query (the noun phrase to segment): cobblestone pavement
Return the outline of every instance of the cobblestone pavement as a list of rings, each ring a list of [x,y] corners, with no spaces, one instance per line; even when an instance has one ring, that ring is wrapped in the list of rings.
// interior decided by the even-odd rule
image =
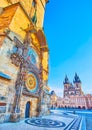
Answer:
[[[52,112],[49,116],[45,116],[37,118],[28,118],[16,123],[6,123],[0,124],[0,130],[79,130],[80,128],[81,121],[81,117],[73,114],[69,114],[65,112],[57,113],[57,111]]]

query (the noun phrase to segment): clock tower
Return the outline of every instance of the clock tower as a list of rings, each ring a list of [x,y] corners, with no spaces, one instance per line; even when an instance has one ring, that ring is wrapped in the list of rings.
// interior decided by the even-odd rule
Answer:
[[[1,0],[0,3],[0,62],[1,60],[0,67],[0,107],[4,106],[3,107],[5,111],[2,110],[0,114],[4,113],[3,114],[3,117],[1,122],[6,121],[10,121],[15,122],[19,120],[21,118],[25,118],[29,117],[38,116],[42,113],[49,113],[48,105],[48,101],[45,98],[49,98],[48,79],[48,47],[43,29],[43,22],[44,18],[45,8],[47,1],[48,0]],[[9,117],[7,120],[7,116]],[[46,109],[44,108],[47,107]]]

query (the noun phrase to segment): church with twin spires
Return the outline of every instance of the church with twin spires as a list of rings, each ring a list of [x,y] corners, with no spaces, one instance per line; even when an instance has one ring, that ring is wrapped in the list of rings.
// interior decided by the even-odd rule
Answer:
[[[79,96],[83,94],[81,83],[82,85],[82,83],[78,75],[77,74],[76,72],[73,80],[73,84],[70,82],[66,74],[63,84],[64,86],[64,91],[63,96],[66,97],[74,96],[78,95]]]
[[[64,97],[58,97],[52,90],[51,101],[51,107],[54,108],[72,108],[87,109],[92,109],[92,94],[85,94],[82,90],[82,83],[78,75],[77,74],[76,72],[73,80],[73,83],[70,82],[67,76],[65,76],[65,78],[63,82],[64,87],[63,96]]]

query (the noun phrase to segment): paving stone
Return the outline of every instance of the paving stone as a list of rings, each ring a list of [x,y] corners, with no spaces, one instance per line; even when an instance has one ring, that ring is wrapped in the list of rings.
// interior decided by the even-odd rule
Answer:
[[[0,130],[22,130],[20,129],[25,130],[79,130],[80,123],[81,121],[81,117],[76,115],[75,117],[75,115],[66,113],[66,114],[61,113],[59,114],[53,113],[53,114],[46,116],[35,118],[29,118],[19,121],[21,122],[13,123],[5,123],[0,125]]]

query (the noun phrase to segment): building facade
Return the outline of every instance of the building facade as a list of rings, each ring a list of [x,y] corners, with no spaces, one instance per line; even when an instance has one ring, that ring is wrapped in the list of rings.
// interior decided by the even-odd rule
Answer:
[[[48,47],[44,33],[42,27],[43,29],[43,25],[45,6],[48,0],[29,0],[28,2],[25,0],[1,0],[0,3],[0,62],[0,115],[0,122],[4,122],[11,121],[15,122],[19,120],[21,118],[25,118],[34,116],[38,116],[43,114],[47,114],[49,113],[48,106],[50,100],[49,91],[48,86],[47,88],[48,76]]]
[[[92,95],[90,94],[84,94],[82,90],[82,83],[78,75],[75,73],[74,79],[73,81],[74,85],[70,82],[67,76],[66,75],[63,83],[64,87],[63,95],[62,99],[61,97],[57,97],[57,99],[56,101],[53,97],[53,95],[51,99],[53,98],[53,104],[51,104],[51,107],[55,106],[53,107],[56,108],[72,108],[87,109],[92,109]]]
[[[92,109],[92,95],[90,94],[86,94],[88,95],[74,96],[66,97],[64,98],[58,97],[56,102],[56,106],[54,107],[59,108],[73,108],[86,109]]]
[[[51,98],[50,102],[50,106],[51,108],[55,108],[57,105],[57,96],[55,92],[53,91],[52,90],[50,96],[51,96],[50,100]]]
[[[64,87],[64,97],[69,97],[73,95],[75,95],[73,96],[79,95],[79,96],[83,94],[81,86],[81,81],[78,75],[76,74],[78,73],[75,73],[74,80],[73,81],[74,85],[70,82],[67,76],[65,78],[63,83]]]

